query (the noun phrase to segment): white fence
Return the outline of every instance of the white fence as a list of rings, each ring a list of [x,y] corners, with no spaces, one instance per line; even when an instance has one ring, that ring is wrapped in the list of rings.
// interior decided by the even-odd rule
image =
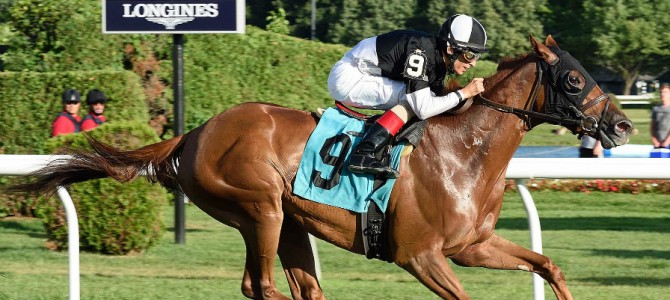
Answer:
[[[64,206],[68,228],[69,277],[69,300],[80,300],[80,295],[79,240],[78,222],[75,207],[69,194],[65,188],[58,187],[57,194]],[[67,156],[29,155],[0,155],[0,176],[24,176],[43,167],[51,161],[60,158],[67,158]]]
[[[524,183],[525,179],[542,178],[575,179],[670,179],[670,159],[624,158],[590,159],[576,158],[514,158],[510,163],[506,175],[507,179],[515,179],[520,194],[525,206],[528,215],[531,240],[531,250],[542,254],[541,230],[539,216],[531,195]],[[71,199],[65,188],[59,188],[58,195],[64,205],[67,216],[68,228],[70,296],[70,300],[78,300],[80,295],[79,270],[79,242],[77,216]],[[5,175],[23,176],[44,166],[49,162],[63,156],[31,155],[0,155],[0,176]],[[544,299],[544,279],[533,273],[534,299]]]

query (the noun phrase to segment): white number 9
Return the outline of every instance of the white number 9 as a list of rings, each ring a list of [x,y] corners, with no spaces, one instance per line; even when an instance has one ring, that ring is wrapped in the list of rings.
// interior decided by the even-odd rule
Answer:
[[[408,77],[416,79],[425,80],[425,76],[426,56],[422,53],[411,53],[407,58],[405,66],[405,73],[406,77]]]

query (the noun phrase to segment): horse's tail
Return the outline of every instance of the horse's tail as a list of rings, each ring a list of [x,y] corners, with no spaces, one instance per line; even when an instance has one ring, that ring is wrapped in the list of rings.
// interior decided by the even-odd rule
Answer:
[[[58,186],[67,186],[74,183],[95,179],[110,177],[120,182],[127,182],[141,175],[145,175],[150,182],[157,182],[168,189],[175,190],[179,189],[176,166],[186,135],[182,135],[168,140],[146,146],[135,150],[123,151],[101,142],[86,134],[89,143],[93,151],[67,148],[64,154],[72,156],[69,158],[58,159],[51,162],[45,167],[30,174],[29,182],[15,185],[8,188],[10,192],[37,194],[52,194]]]

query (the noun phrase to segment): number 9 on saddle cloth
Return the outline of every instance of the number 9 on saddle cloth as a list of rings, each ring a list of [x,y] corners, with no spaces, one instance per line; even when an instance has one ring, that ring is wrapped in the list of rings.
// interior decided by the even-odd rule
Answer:
[[[293,186],[293,193],[299,196],[320,203],[338,207],[360,213],[368,212],[370,201],[374,201],[381,211],[385,212],[393,185],[396,179],[388,179],[376,188],[374,182],[374,178],[371,174],[357,173],[352,173],[346,168],[349,156],[357,143],[362,139],[366,121],[351,116],[337,108],[329,108],[322,116],[306,145]],[[406,142],[416,146],[421,137],[425,123],[418,122],[409,127],[405,132],[398,135],[390,154],[390,166],[398,171],[401,153]]]

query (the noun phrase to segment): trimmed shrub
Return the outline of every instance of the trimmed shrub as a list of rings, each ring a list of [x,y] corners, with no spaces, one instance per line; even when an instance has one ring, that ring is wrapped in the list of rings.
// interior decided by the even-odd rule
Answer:
[[[125,254],[142,252],[152,245],[157,243],[163,232],[164,227],[161,213],[169,198],[166,190],[156,185],[152,185],[141,178],[133,182],[123,184],[110,179],[100,179],[74,184],[67,188],[74,202],[79,219],[80,237],[80,246],[82,250],[111,254]],[[159,141],[155,133],[149,126],[143,123],[130,122],[128,123],[104,124],[91,132],[94,137],[120,148],[138,148],[146,144]],[[49,245],[58,250],[67,249],[67,229],[65,213],[61,203],[56,197],[41,200],[36,213],[42,218],[49,237]],[[64,145],[75,147],[87,146],[84,136],[80,134],[70,134],[48,140],[48,149],[52,151]]]

